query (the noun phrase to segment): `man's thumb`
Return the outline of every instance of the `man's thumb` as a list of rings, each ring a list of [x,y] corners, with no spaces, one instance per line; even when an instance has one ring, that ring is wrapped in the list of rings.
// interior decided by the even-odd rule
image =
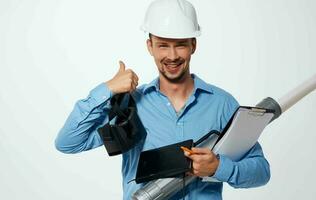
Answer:
[[[119,61],[120,69],[119,67],[119,72],[124,72],[125,70],[125,65],[123,61]]]

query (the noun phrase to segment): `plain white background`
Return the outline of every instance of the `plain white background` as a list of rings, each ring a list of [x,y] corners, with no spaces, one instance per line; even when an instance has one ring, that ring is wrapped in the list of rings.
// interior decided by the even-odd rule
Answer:
[[[146,9],[151,1],[145,0],[130,1],[72,0],[63,1],[25,0],[0,0],[0,199],[16,199],[59,200],[74,199],[78,200],[91,199],[121,199],[122,195],[120,168],[121,157],[108,157],[103,147],[90,151],[74,155],[66,155],[54,150],[54,140],[76,101],[86,96],[93,87],[111,78],[118,70],[118,60],[121,59],[139,75],[141,84],[149,82],[158,75],[156,67],[145,46],[147,35],[139,30]],[[223,88],[233,94],[242,105],[254,105],[269,95],[277,99],[301,82],[316,73],[316,2],[312,0],[191,0],[197,10],[199,21],[202,28],[202,36],[198,38],[198,49],[192,59],[191,70],[206,81]],[[267,158],[271,164],[272,178],[266,186],[254,189],[234,189],[225,184],[223,193],[224,199],[262,200],[267,199],[315,199],[316,193],[314,183],[316,178],[315,135],[316,96],[315,91],[305,98],[266,128],[260,140]]]

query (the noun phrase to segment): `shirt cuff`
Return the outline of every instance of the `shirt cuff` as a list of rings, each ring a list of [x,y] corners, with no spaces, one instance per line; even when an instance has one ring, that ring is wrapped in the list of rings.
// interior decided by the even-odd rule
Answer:
[[[219,164],[217,169],[215,173],[212,177],[218,180],[223,182],[227,182],[231,176],[233,172],[234,168],[234,162],[230,159],[227,157],[223,155],[219,155],[220,159],[219,160]]]
[[[113,93],[108,87],[105,83],[102,83],[90,91],[90,95],[89,96],[93,98],[95,101],[97,105],[95,106],[98,106],[107,101],[113,96]]]

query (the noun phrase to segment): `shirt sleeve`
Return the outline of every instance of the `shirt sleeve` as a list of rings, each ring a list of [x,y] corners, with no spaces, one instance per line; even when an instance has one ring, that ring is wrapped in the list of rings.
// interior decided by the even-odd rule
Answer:
[[[236,162],[223,155],[219,155],[220,159],[219,165],[213,177],[219,181],[226,182],[230,185],[235,188],[245,188],[256,187],[264,185],[269,181],[270,177],[270,167],[268,162],[265,158],[263,154],[262,149],[259,143],[257,142],[244,157],[244,158]]]
[[[113,94],[112,93],[105,83],[102,83],[92,90],[91,90],[87,98],[77,101],[72,112],[71,112],[62,128],[59,132],[55,141],[55,147],[60,151],[64,153],[76,153],[87,150],[95,148],[103,144],[101,139],[97,131],[97,128],[105,124],[108,120],[108,114],[110,106],[110,100]]]

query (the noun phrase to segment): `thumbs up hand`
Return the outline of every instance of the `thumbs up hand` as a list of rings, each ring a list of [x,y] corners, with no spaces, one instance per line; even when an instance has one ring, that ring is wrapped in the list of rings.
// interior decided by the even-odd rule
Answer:
[[[124,69],[126,68],[124,63],[121,61],[119,61],[120,66],[118,71],[114,77],[110,80],[106,82],[106,84],[111,91],[115,94],[123,93],[127,92],[131,92],[135,90],[138,84],[138,78],[136,74],[130,69]]]

